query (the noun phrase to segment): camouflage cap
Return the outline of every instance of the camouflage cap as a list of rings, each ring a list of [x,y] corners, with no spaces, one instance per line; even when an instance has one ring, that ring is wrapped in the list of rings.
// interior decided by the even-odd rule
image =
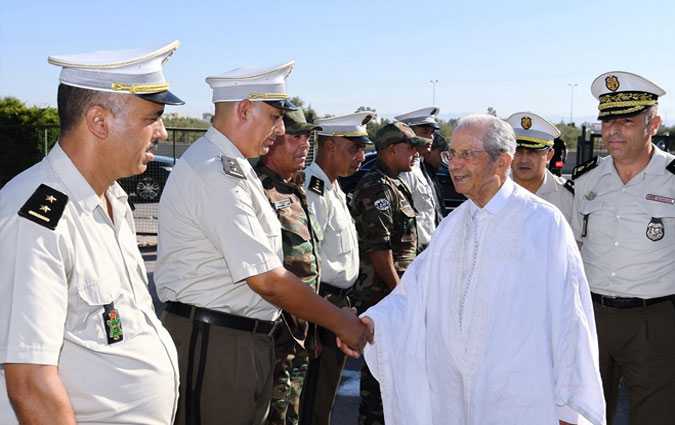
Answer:
[[[401,122],[395,122],[386,125],[377,131],[375,138],[375,146],[378,151],[383,149],[391,145],[399,143],[408,143],[414,146],[420,146],[431,143],[430,139],[419,137],[414,132],[409,126]]]
[[[432,150],[436,149],[442,151],[447,151],[449,147],[449,145],[447,139],[440,134],[439,132],[435,132],[433,136],[433,141],[431,147]]]
[[[309,133],[315,130],[321,130],[321,127],[307,122],[302,108],[298,108],[297,110],[285,112],[284,117],[284,122],[287,134],[296,135],[296,134]]]

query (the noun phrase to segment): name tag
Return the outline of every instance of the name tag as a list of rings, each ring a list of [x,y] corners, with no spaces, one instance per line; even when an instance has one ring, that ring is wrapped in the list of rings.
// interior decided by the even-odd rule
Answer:
[[[272,203],[276,211],[277,210],[283,209],[289,207],[290,207],[292,202],[290,198],[286,198],[286,199]]]
[[[647,194],[645,198],[645,199],[662,203],[673,205],[675,204],[675,199],[668,197],[659,195],[651,194]]]

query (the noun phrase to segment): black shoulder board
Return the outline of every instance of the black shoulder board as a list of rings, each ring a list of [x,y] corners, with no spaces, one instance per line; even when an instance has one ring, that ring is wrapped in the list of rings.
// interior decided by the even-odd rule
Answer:
[[[324,192],[324,181],[315,176],[312,176],[308,187],[309,189],[310,190],[322,196],[323,196]]]
[[[58,223],[68,202],[68,196],[44,184],[41,184],[19,211],[18,215],[54,231]]]
[[[566,180],[565,184],[563,185],[565,189],[566,189],[573,195],[575,194],[574,183],[574,181],[572,180]]]
[[[675,174],[675,160],[673,160],[666,166],[666,170],[667,170],[672,173]]]
[[[246,179],[246,178],[241,168],[235,159],[226,156],[222,156],[221,159],[223,170],[225,173],[231,176],[242,179]]]
[[[597,156],[584,163],[578,165],[574,167],[572,174],[572,180],[576,179],[582,175],[596,167],[598,163],[598,158]]]

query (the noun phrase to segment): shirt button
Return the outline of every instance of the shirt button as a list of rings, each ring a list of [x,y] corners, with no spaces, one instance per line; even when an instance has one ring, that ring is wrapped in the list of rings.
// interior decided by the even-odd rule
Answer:
[[[619,246],[619,242],[617,241],[615,241],[614,244],[614,246]]]
[[[620,220],[621,218],[620,214],[619,216],[618,214],[616,217],[617,220]]]
[[[615,272],[611,272],[611,274],[609,274],[613,277],[617,275],[616,274]]]

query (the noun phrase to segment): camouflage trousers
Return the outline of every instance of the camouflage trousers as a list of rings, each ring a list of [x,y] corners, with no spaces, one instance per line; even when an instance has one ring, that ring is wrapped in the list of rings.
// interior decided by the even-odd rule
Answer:
[[[361,370],[360,391],[359,420],[359,425],[384,425],[384,419],[383,408],[379,384],[377,380],[373,377],[365,363],[364,363]]]
[[[299,421],[300,409],[300,398],[305,377],[307,373],[309,362],[309,357],[306,352],[298,347],[294,347],[277,353],[276,357],[274,373],[273,390],[269,416],[268,415],[267,425],[297,425]]]

